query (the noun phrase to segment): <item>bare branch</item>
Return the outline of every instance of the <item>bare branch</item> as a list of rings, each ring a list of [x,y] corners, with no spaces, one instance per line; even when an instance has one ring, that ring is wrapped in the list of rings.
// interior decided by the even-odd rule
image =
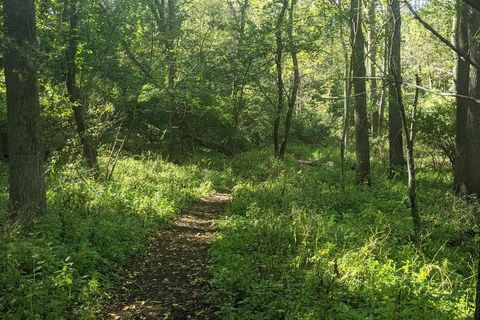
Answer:
[[[429,31],[437,38],[455,52],[466,62],[478,69],[480,70],[480,65],[471,60],[471,58],[467,55],[465,55],[459,50],[448,40],[444,37],[419,16],[418,14],[407,0],[404,0],[404,2],[407,7],[415,19],[423,26]]]

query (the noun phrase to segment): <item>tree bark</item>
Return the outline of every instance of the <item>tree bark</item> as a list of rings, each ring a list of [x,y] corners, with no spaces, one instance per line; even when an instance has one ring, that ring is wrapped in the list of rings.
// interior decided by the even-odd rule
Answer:
[[[401,23],[400,0],[389,0],[389,5],[390,19],[389,28],[391,33],[389,67],[389,100],[389,148],[390,176],[393,177],[404,172],[404,162],[402,132],[402,124],[399,101],[402,101],[402,91],[401,87],[402,83],[401,68]]]
[[[285,123],[285,130],[279,156],[280,159],[284,159],[285,157],[288,140],[292,124],[292,120],[294,112],[295,107],[297,102],[297,98],[300,85],[300,75],[298,58],[297,53],[297,48],[295,44],[293,33],[294,23],[294,14],[295,6],[298,0],[291,0],[291,3],[289,11],[289,16],[288,29],[287,31],[291,57],[294,71],[293,80],[293,85],[291,95],[288,100],[288,108]]]
[[[476,299],[475,318],[473,319],[477,320],[480,320],[480,257],[477,257],[478,261],[477,272],[477,276],[476,295]]]
[[[407,161],[408,181],[408,185],[410,204],[411,213],[413,224],[415,241],[420,241],[421,223],[421,218],[418,210],[416,192],[416,174],[414,154],[415,130],[416,119],[419,96],[419,92],[421,84],[418,74],[416,76],[416,88],[414,101],[412,111],[411,125],[409,129],[404,103],[402,99],[401,88],[399,87],[396,88],[399,99],[399,104],[403,127],[405,134],[405,138],[407,145]]]
[[[282,28],[285,16],[286,11],[288,7],[288,0],[283,0],[282,7],[277,17],[276,26],[275,36],[276,40],[276,49],[275,60],[277,76],[277,107],[274,119],[273,137],[274,143],[274,152],[276,157],[279,158],[280,154],[280,126],[281,118],[283,111],[285,101],[284,96],[284,89],[285,89],[283,77],[283,32],[283,28]]]
[[[388,34],[386,34],[384,40],[383,64],[383,71],[381,96],[380,101],[379,124],[379,135],[382,136],[384,135],[385,110],[387,104],[388,86],[388,78],[384,75],[388,75],[389,65],[390,51],[390,39]]]
[[[176,55],[174,50],[175,45],[175,41],[178,35],[177,9],[176,0],[168,0],[168,30],[169,34],[167,37],[166,45],[167,47],[167,59],[169,64],[168,71],[168,86],[169,90],[174,91],[175,87],[177,68],[177,60]]]
[[[480,3],[476,2],[474,1],[476,0],[463,0],[463,2],[467,4],[473,8],[475,8],[475,9],[480,11]]]
[[[456,45],[457,59],[455,81],[457,100],[457,113],[455,175],[455,181],[457,192],[462,196],[475,195],[477,210],[479,210],[480,188],[480,105],[478,101],[480,97],[480,70],[474,65],[480,65],[480,42],[477,38],[480,27],[480,11],[469,8],[459,2],[457,4]],[[478,257],[475,311],[474,320],[480,320],[480,257]],[[469,53],[468,59],[464,59],[464,55]],[[462,99],[466,95],[471,99]]]
[[[350,124],[350,113],[351,115],[350,106],[351,95],[352,79],[352,63],[346,39],[345,40],[344,24],[339,25],[340,31],[340,39],[343,51],[344,57],[345,71],[344,75],[343,88],[343,99],[344,97],[343,106],[343,114],[342,133],[340,145],[341,174],[341,187],[344,191],[346,184],[346,176],[345,178],[346,164],[345,155],[348,144],[348,140]]]
[[[87,127],[85,106],[82,100],[80,87],[78,86],[76,76],[77,71],[76,60],[77,51],[79,38],[78,31],[79,15],[77,6],[78,0],[64,0],[64,14],[67,13],[69,27],[68,42],[66,52],[66,86],[69,99],[73,106],[74,118],[79,138],[83,151],[83,156],[89,169],[90,169],[95,177],[99,176],[100,171],[98,163],[96,150],[87,132]]]
[[[474,194],[478,197],[480,197],[480,103],[470,100],[468,104],[467,119],[467,136],[468,160],[466,164],[466,177],[465,182],[467,190],[467,194]],[[477,40],[478,33],[480,29],[480,11],[476,10],[472,10],[470,17],[469,24],[470,52],[472,61],[476,63],[480,63],[480,41]],[[480,70],[476,68],[470,68],[470,73],[469,96],[475,99],[480,99]]]
[[[454,166],[454,172],[456,192],[460,195],[466,195],[466,161],[468,157],[467,150],[467,144],[468,140],[467,131],[467,120],[469,100],[456,96],[456,152]],[[455,47],[464,55],[469,55],[468,19],[468,8],[459,0],[457,6],[455,36]],[[470,64],[463,59],[458,53],[456,56],[455,77],[455,90],[458,95],[465,96],[469,95]]]
[[[345,45],[344,44],[345,58],[344,56],[345,68],[344,91],[344,107],[343,114],[342,133],[340,145],[341,174],[341,186],[343,191],[346,184],[345,171],[345,156],[346,150],[348,143],[349,125],[350,115],[350,102],[352,77],[351,76],[351,60],[348,53]],[[343,30],[343,26],[340,26],[341,30]]]
[[[233,3],[229,2],[235,21],[235,25],[233,32],[233,55],[234,53],[233,69],[234,77],[232,85],[232,105],[234,120],[234,130],[236,135],[239,135],[240,117],[244,104],[245,73],[243,52],[243,45],[245,36],[245,32],[247,13],[249,5],[249,0],[243,0],[243,2],[240,6],[240,17],[238,18],[236,14],[236,8]]]
[[[168,12],[168,21],[167,26],[168,30],[165,36],[165,43],[166,57],[168,64],[167,86],[169,93],[169,102],[172,114],[172,118],[170,127],[172,136],[169,147],[169,151],[170,155],[175,156],[183,153],[183,141],[182,136],[185,132],[177,103],[176,85],[177,71],[177,62],[176,45],[175,43],[178,37],[179,31],[179,24],[177,16],[178,5],[176,0],[167,0]]]
[[[370,155],[367,106],[366,81],[365,50],[365,38],[362,29],[362,19],[361,0],[351,0],[351,27],[352,49],[352,58],[353,84],[355,100],[355,128],[356,150],[356,178],[357,184],[371,184],[370,159]]]
[[[5,72],[7,95],[8,138],[10,175],[9,176],[9,210],[12,217],[29,220],[36,216],[46,214],[46,200],[43,161],[43,155],[41,149],[40,108],[37,78],[37,58],[38,46],[36,32],[35,9],[34,0],[6,0],[3,2],[5,19],[5,35],[9,40],[5,54]]]
[[[372,109],[372,115],[371,122],[372,132],[373,136],[378,136],[379,132],[379,123],[380,113],[378,103],[378,88],[376,76],[377,49],[375,43],[376,17],[376,0],[370,0],[368,4],[368,36],[369,60],[368,67],[369,65],[370,87],[370,93],[369,97]]]

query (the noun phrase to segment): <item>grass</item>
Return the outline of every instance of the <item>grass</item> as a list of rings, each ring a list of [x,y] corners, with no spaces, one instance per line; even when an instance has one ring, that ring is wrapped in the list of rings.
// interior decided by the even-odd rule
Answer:
[[[153,156],[121,159],[112,181],[92,181],[77,167],[50,166],[48,172],[48,214],[23,231],[0,216],[0,312],[0,319],[94,319],[100,302],[106,298],[116,279],[132,259],[143,252],[157,229],[166,226],[188,201],[216,190],[233,192],[233,199],[224,216],[219,218],[217,240],[211,249],[213,281],[212,301],[218,305],[221,319],[278,320],[353,319],[467,319],[472,316],[475,284],[475,267],[479,241],[474,237],[479,225],[473,209],[450,193],[451,178],[447,172],[420,171],[418,175],[418,198],[424,225],[421,244],[416,247],[412,242],[412,226],[405,181],[387,179],[382,164],[374,163],[374,186],[356,188],[353,169],[347,172],[347,189],[341,191],[337,149],[294,146],[285,162],[272,159],[270,150],[256,150],[228,159],[213,153],[199,155],[181,166],[167,163]],[[0,197],[1,213],[6,211],[6,170],[0,170]],[[294,159],[308,159],[313,165],[301,165]],[[353,160],[349,153],[348,168],[352,168]]]
[[[93,319],[100,302],[106,295],[115,277],[130,260],[144,250],[155,230],[168,224],[171,220],[187,202],[201,195],[212,192],[212,185],[208,178],[208,170],[202,170],[194,165],[177,166],[154,158],[143,158],[139,159],[125,158],[118,165],[113,181],[94,181],[74,166],[57,170],[55,166],[49,167],[48,180],[48,214],[21,232],[17,226],[6,222],[4,216],[0,216],[4,226],[0,236],[0,319]],[[6,204],[6,193],[4,188],[1,193],[1,204]],[[5,182],[6,174],[1,178]]]
[[[233,160],[231,169],[235,183],[232,203],[219,225],[221,230],[212,250],[215,293],[214,299],[221,307],[222,319],[451,319],[466,319],[473,314],[475,260],[477,244],[474,229],[477,223],[475,215],[465,203],[457,200],[449,193],[450,177],[447,173],[419,172],[419,202],[424,223],[423,237],[419,248],[411,243],[412,229],[405,182],[386,180],[382,166],[376,165],[375,182],[372,187],[354,187],[354,171],[348,173],[348,187],[342,192],[339,183],[339,167],[335,150],[295,147],[286,163],[279,163],[266,152],[254,152],[242,155]],[[312,160],[314,166],[300,166],[294,157]]]

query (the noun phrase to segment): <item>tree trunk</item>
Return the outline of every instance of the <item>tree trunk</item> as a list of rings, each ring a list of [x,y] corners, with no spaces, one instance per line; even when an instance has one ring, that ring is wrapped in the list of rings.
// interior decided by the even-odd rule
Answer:
[[[399,103],[402,99],[402,91],[401,87],[402,83],[401,70],[401,23],[400,0],[389,0],[390,21],[389,26],[391,34],[390,46],[389,73],[388,71],[389,79],[389,149],[390,171],[390,176],[393,177],[404,172],[404,161],[402,135],[402,122]]]
[[[348,54],[345,46],[344,45],[345,57],[344,59],[345,63],[345,68],[344,91],[344,107],[343,114],[342,135],[340,145],[341,174],[341,185],[343,191],[346,184],[345,171],[345,155],[348,142],[350,111],[351,80],[351,61]]]
[[[165,34],[165,45],[166,57],[168,65],[167,84],[167,88],[169,92],[169,102],[172,115],[170,127],[171,133],[171,138],[169,146],[169,154],[174,157],[179,154],[183,154],[183,141],[182,136],[185,132],[182,121],[177,102],[176,86],[177,68],[177,60],[176,47],[175,43],[178,37],[179,29],[179,23],[177,17],[177,4],[176,0],[168,0],[167,3],[168,11],[167,30]]]
[[[467,194],[472,194],[476,196],[477,204],[477,214],[479,214],[480,188],[480,109],[480,103],[469,100],[467,115],[467,149],[468,159],[466,163],[466,177],[465,181]],[[480,28],[480,11],[473,9],[469,20],[469,27],[470,49],[471,59],[475,64],[480,64],[480,41],[477,39]],[[480,70],[476,68],[470,68],[470,83],[469,96],[480,100]],[[480,320],[480,257],[478,257],[479,261],[477,277],[476,296],[475,320]]]
[[[79,38],[78,31],[79,15],[77,5],[77,0],[64,0],[64,14],[67,14],[69,25],[68,43],[66,53],[66,86],[70,102],[73,103],[74,119],[79,137],[80,143],[83,149],[83,155],[88,167],[96,178],[100,172],[98,163],[96,150],[90,138],[88,137],[84,103],[81,100],[81,90],[77,84],[76,75],[77,70],[76,63],[76,58]]]
[[[404,132],[405,132],[405,138],[407,145],[407,161],[408,181],[408,185],[410,204],[411,213],[413,224],[415,241],[420,241],[421,224],[421,220],[417,205],[416,188],[416,174],[414,154],[415,130],[416,119],[419,96],[420,79],[417,73],[416,78],[416,88],[414,102],[412,110],[411,126],[409,127],[404,104],[402,99],[401,88],[397,87],[396,89],[398,93],[400,110]]]
[[[455,170],[455,183],[457,192],[462,196],[475,195],[476,199],[477,211],[479,205],[480,191],[480,103],[470,100],[457,97],[457,116]],[[457,17],[455,37],[455,45],[457,53],[455,80],[456,93],[460,96],[468,96],[475,99],[480,99],[480,69],[471,66],[480,64],[480,42],[477,38],[480,27],[480,11],[466,7],[462,2],[457,2]],[[480,257],[478,257],[475,316],[475,320],[480,320]]]
[[[168,86],[169,90],[174,91],[175,87],[177,68],[177,60],[176,55],[174,50],[175,45],[175,41],[178,35],[177,9],[176,0],[168,0],[168,30],[169,34],[167,37],[166,45],[167,47],[167,58],[169,66],[168,67]]]
[[[455,185],[457,193],[461,195],[466,195],[466,168],[465,164],[468,157],[467,152],[467,144],[468,140],[467,133],[467,117],[469,100],[457,96],[456,101],[457,106],[456,111],[456,151],[454,167]],[[461,51],[464,55],[468,55],[469,51],[468,20],[468,10],[464,2],[458,1],[457,6],[457,12],[455,32],[455,45],[457,49]],[[469,96],[469,86],[470,64],[463,59],[457,54],[456,58],[455,75],[455,90],[458,95],[465,96]]]
[[[288,37],[291,56],[294,72],[293,81],[293,85],[291,95],[288,100],[288,108],[285,123],[285,129],[284,136],[280,151],[279,158],[284,159],[285,157],[288,140],[292,124],[292,120],[294,111],[296,105],[298,93],[300,85],[300,77],[299,64],[297,54],[297,49],[294,40],[293,32],[294,24],[294,14],[295,6],[298,0],[291,0],[291,6],[290,4],[289,14]]]
[[[477,272],[477,276],[476,295],[476,299],[475,318],[473,319],[477,320],[480,320],[480,257],[477,257],[478,261]]]
[[[474,194],[478,197],[480,197],[480,103],[473,101],[469,101],[467,115],[467,147],[468,159],[466,163],[465,182],[467,190],[467,194]],[[470,52],[472,61],[476,63],[480,63],[480,41],[477,40],[476,37],[480,28],[480,11],[476,10],[472,10],[469,23]],[[480,70],[476,68],[470,68],[470,75],[469,96],[476,99],[480,99]]]
[[[389,68],[390,48],[390,39],[387,33],[384,39],[383,65],[382,87],[381,94],[380,102],[379,123],[379,135],[382,136],[384,135],[385,109],[387,103],[388,87],[388,81],[387,77]],[[386,18],[388,20],[388,14]]]
[[[46,200],[43,164],[43,157],[41,149],[40,114],[40,109],[37,79],[37,58],[38,46],[36,32],[35,9],[33,0],[4,0],[5,30],[6,37],[10,39],[5,54],[5,72],[7,95],[7,105],[9,160],[10,171],[9,180],[9,208],[11,216],[27,220],[46,213]]]
[[[235,20],[235,24],[239,24],[234,28],[233,37],[233,52],[235,57],[233,62],[234,66],[233,70],[234,76],[232,87],[232,102],[233,108],[235,138],[238,138],[241,114],[244,106],[245,72],[245,67],[244,65],[245,61],[243,51],[243,46],[245,35],[245,31],[248,7],[249,7],[249,0],[243,0],[243,2],[240,6],[240,16],[238,19],[236,13],[236,8],[233,3],[229,2]]]
[[[350,102],[351,98],[352,76],[352,69],[351,67],[352,63],[347,43],[348,40],[345,39],[344,24],[339,25],[340,31],[340,39],[344,55],[344,59],[345,69],[343,85],[343,96],[344,100],[343,107],[343,114],[342,133],[340,145],[341,174],[341,187],[343,191],[346,185],[345,168],[346,164],[345,157],[346,149],[348,145],[348,141],[350,122]]]
[[[386,103],[386,96],[387,94],[386,83],[385,86],[382,86],[381,94],[380,99],[379,113],[378,124],[378,136],[383,136],[384,130],[385,107]]]
[[[282,8],[278,15],[276,23],[276,30],[275,34],[276,40],[276,49],[275,60],[277,76],[277,108],[274,119],[273,137],[274,143],[274,152],[276,157],[279,158],[280,156],[280,124],[284,106],[284,91],[283,68],[283,28],[282,28],[285,16],[286,11],[288,7],[288,0],[283,0]]]
[[[355,128],[356,150],[356,176],[357,184],[371,184],[370,159],[370,153],[368,127],[366,84],[365,49],[365,40],[362,28],[362,19],[361,0],[351,0],[351,27],[352,49],[352,58],[353,84],[355,100]]]
[[[378,104],[378,90],[376,74],[377,51],[375,41],[376,19],[376,0],[370,0],[368,6],[368,22],[369,26],[368,33],[369,63],[370,89],[370,101],[372,108],[372,120],[371,118],[372,132],[373,136],[378,136],[379,132],[379,122],[380,114]]]

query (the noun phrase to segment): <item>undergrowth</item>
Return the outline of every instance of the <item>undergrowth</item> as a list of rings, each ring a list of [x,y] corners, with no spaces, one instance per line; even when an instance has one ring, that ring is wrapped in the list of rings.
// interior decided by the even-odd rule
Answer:
[[[213,300],[220,305],[221,319],[305,319],[433,319],[438,320],[465,319],[472,316],[475,284],[476,249],[475,234],[476,218],[470,207],[463,202],[455,199],[448,190],[451,183],[449,174],[419,171],[418,199],[424,224],[424,230],[421,245],[415,246],[412,241],[412,229],[405,181],[387,179],[381,166],[376,165],[375,182],[372,187],[354,187],[354,170],[348,172],[348,187],[343,192],[340,187],[339,166],[335,150],[296,147],[291,156],[284,164],[272,159],[269,152],[253,152],[242,155],[233,160],[231,170],[235,184],[232,202],[224,217],[219,221],[220,231],[212,250],[215,294]],[[311,160],[311,165],[299,164],[296,159]]]
[[[218,305],[221,319],[297,320],[338,319],[469,319],[473,313],[478,222],[473,209],[450,193],[451,178],[448,173],[420,170],[418,176],[418,198],[423,220],[422,242],[417,246],[412,242],[412,229],[405,181],[387,179],[383,164],[373,163],[375,181],[373,187],[354,187],[353,159],[348,158],[347,188],[341,190],[337,150],[330,148],[314,148],[295,146],[285,163],[274,160],[270,151],[253,151],[228,159],[215,154],[203,154],[191,159],[191,164],[173,165],[152,157],[121,159],[112,181],[94,181],[77,167],[50,166],[48,172],[48,214],[29,226],[21,228],[0,215],[0,319],[94,319],[99,305],[129,262],[145,250],[156,229],[167,225],[188,201],[213,191],[232,191],[234,199],[218,222],[219,233],[212,248],[213,302]],[[6,170],[1,170],[0,212],[6,212]]]
[[[32,224],[21,228],[17,224],[5,220],[6,207],[2,207],[0,225],[4,226],[0,234],[0,319],[95,319],[94,314],[116,276],[130,260],[144,250],[155,230],[169,222],[187,202],[201,195],[212,192],[212,186],[207,172],[193,165],[177,166],[154,158],[126,159],[119,161],[112,181],[95,181],[74,165],[59,170],[55,165],[49,167],[48,178],[48,214]],[[1,206],[6,205],[6,173],[2,177]]]

